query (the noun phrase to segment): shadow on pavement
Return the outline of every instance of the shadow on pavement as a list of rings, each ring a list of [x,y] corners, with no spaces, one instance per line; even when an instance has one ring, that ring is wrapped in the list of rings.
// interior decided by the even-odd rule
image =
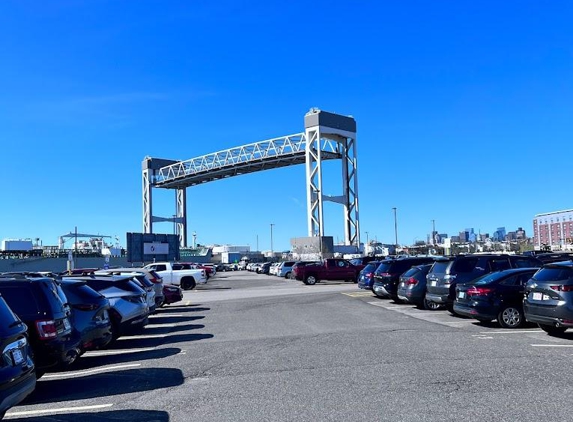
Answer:
[[[163,335],[153,334],[158,337],[147,338],[143,337],[132,338],[127,337],[120,337],[116,342],[111,350],[114,348],[121,349],[138,348],[155,347],[165,343],[170,344],[182,342],[189,342],[213,338],[214,334],[167,334]]]
[[[159,349],[146,351],[137,351],[133,352],[125,351],[121,354],[100,356],[96,355],[84,355],[70,366],[61,371],[57,373],[62,373],[87,369],[93,369],[94,367],[111,365],[121,363],[127,363],[136,361],[160,359],[176,355],[182,351],[178,348],[163,348]]]
[[[94,413],[69,413],[46,416],[38,416],[34,417],[33,421],[40,422],[71,422],[80,421],[84,422],[125,421],[152,422],[169,422],[170,418],[168,413],[163,411],[145,410],[118,410],[116,411],[105,411]],[[29,422],[33,419],[27,418],[10,418],[11,421],[24,421]],[[13,408],[11,412],[17,412],[17,408]]]
[[[173,326],[165,327],[161,327],[163,326],[145,328],[145,330],[140,334],[144,335],[167,334],[184,331],[189,330],[195,330],[205,328],[205,325],[195,324],[187,324],[183,325]],[[129,338],[129,336],[125,336],[125,338]]]
[[[197,304],[193,307],[189,306],[181,306],[177,307],[161,308],[161,309],[157,311],[156,315],[163,315],[163,314],[167,315],[170,313],[194,312],[208,311],[212,308],[197,307]]]
[[[184,384],[184,376],[180,369],[170,368],[143,368],[139,369],[121,370],[82,376],[71,376],[65,379],[39,379],[35,391],[22,403],[28,405],[46,403],[81,400],[147,391],[178,386]]]
[[[163,315],[161,316],[155,316],[149,319],[149,324],[168,324],[184,322],[189,322],[202,319],[206,317],[201,315],[193,316],[177,316]]]

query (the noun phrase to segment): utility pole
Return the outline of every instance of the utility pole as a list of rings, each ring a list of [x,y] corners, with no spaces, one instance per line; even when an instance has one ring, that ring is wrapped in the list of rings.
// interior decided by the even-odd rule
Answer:
[[[393,207],[394,217],[395,239],[395,243],[396,251],[398,247],[398,243],[397,224],[397,208],[395,207]]]
[[[274,223],[270,223],[270,232],[271,250],[271,258],[275,257],[274,256],[273,249],[273,226],[275,225]]]

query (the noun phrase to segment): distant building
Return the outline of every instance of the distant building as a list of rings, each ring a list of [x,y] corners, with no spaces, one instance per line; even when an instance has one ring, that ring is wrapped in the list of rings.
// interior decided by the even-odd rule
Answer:
[[[516,236],[517,240],[523,240],[527,238],[526,236],[526,232],[525,231],[522,227],[518,227],[518,228],[515,233],[516,233]]]
[[[451,236],[450,240],[452,244],[453,243],[461,243],[461,237],[459,236]]]
[[[573,209],[568,210],[545,213],[534,215],[533,224],[534,250],[540,250],[547,246],[553,250],[566,249],[573,249]]]
[[[495,241],[500,242],[505,240],[506,236],[506,231],[505,227],[500,227],[493,233],[492,238],[492,240]]]

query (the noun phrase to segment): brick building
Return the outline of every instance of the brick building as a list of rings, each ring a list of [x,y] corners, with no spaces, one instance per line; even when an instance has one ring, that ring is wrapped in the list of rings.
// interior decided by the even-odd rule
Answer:
[[[568,250],[573,249],[573,209],[558,211],[534,215],[533,224],[534,250],[540,250],[544,246],[548,246],[553,250]]]

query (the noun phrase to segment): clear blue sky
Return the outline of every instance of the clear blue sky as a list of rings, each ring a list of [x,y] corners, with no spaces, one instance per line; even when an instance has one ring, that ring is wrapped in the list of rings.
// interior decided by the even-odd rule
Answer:
[[[437,231],[453,235],[467,227],[491,234],[500,225],[511,231],[522,225],[531,236],[533,216],[538,213],[573,208],[570,192],[573,116],[573,3],[569,1],[300,1],[83,1],[69,0],[37,1],[3,0],[0,5],[0,154],[3,172],[0,188],[0,238],[41,238],[44,245],[57,244],[58,236],[71,231],[119,236],[124,245],[126,231],[142,232],[141,162],[145,156],[185,159],[265,139],[304,131],[303,116],[312,107],[354,116],[358,126],[359,198],[362,237],[394,243],[393,207],[397,207],[399,243],[425,239],[435,221]],[[245,244],[270,249],[270,223],[274,223],[274,250],[289,248],[289,238],[307,235],[304,165],[214,182],[188,190],[189,234],[196,230],[198,243]],[[343,239],[342,209],[333,205],[326,207],[325,233]],[[173,192],[156,190],[155,214],[166,216],[174,214]],[[172,233],[171,223],[155,224],[155,232]],[[333,180],[328,194],[340,194],[339,180]]]

